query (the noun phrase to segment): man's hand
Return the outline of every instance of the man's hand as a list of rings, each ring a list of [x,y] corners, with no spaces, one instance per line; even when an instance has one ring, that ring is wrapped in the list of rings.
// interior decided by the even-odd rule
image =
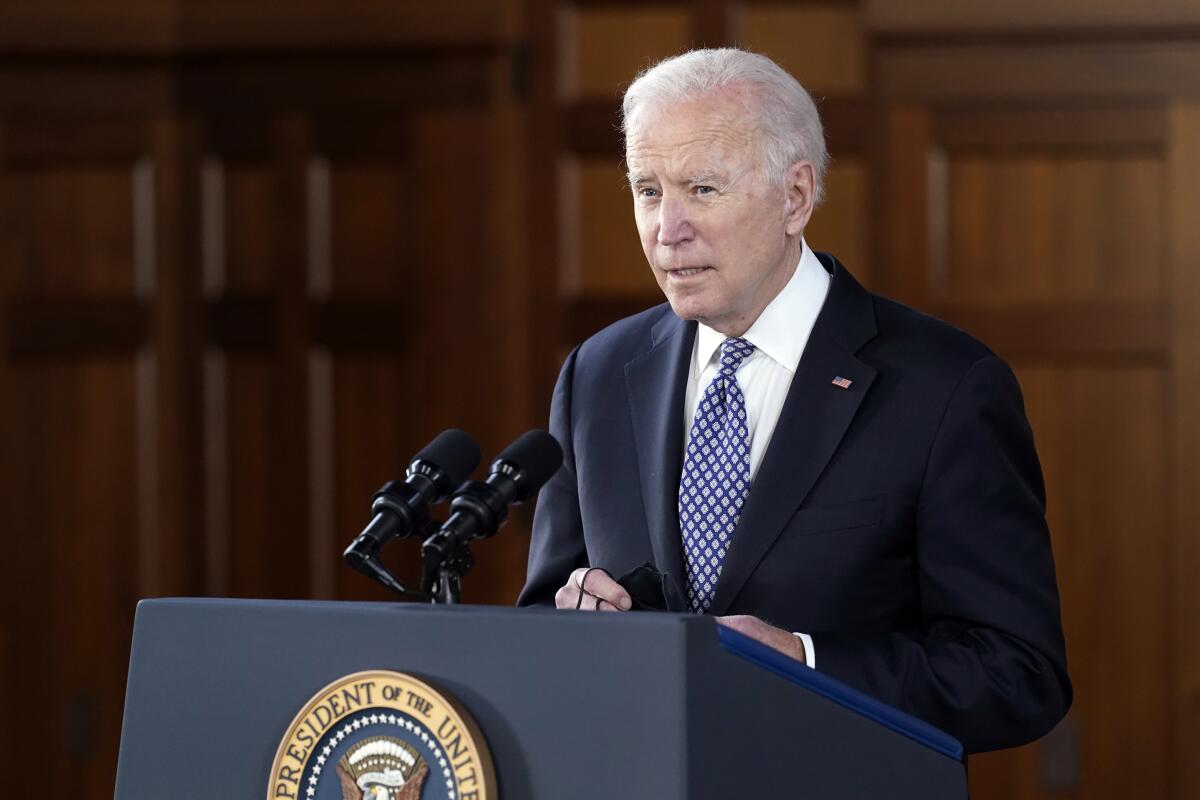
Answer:
[[[807,663],[803,640],[792,633],[770,625],[756,617],[747,615],[715,617],[715,621],[754,639],[802,663]]]
[[[632,602],[630,595],[604,570],[597,568],[581,568],[572,572],[566,583],[557,592],[555,596],[556,608],[563,609],[597,610],[610,611],[626,611],[631,608]]]

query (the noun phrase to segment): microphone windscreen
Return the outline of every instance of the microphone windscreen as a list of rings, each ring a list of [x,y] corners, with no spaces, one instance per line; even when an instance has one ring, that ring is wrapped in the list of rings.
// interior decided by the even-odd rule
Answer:
[[[561,447],[556,439],[546,431],[534,429],[522,435],[497,456],[496,463],[505,462],[518,466],[524,473],[529,485],[530,492],[535,492],[550,479],[562,464],[563,454]]]
[[[441,433],[418,453],[414,456],[414,460],[421,460],[440,468],[449,478],[453,488],[466,481],[481,459],[481,451],[473,439],[464,431],[457,429],[447,429]]]

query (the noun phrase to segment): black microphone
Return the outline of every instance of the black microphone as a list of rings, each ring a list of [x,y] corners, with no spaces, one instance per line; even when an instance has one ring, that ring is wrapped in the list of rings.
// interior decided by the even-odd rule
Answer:
[[[505,448],[492,464],[486,481],[472,481],[465,483],[453,494],[450,505],[451,515],[438,531],[423,543],[422,556],[426,563],[440,563],[460,546],[472,540],[493,536],[506,520],[509,505],[521,503],[543,486],[561,466],[563,456],[561,447],[553,436],[543,430],[530,430]]]
[[[443,500],[470,475],[481,459],[480,449],[470,436],[461,430],[451,429],[442,432],[410,461],[405,481],[390,481],[383,485],[374,497],[372,505],[373,518],[369,524],[344,552],[344,559],[349,566],[379,580],[379,569],[374,560],[382,546],[392,539],[425,533],[431,507]]]

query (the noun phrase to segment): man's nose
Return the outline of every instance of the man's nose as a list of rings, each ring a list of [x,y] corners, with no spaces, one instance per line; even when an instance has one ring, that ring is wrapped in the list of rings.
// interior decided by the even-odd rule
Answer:
[[[664,197],[659,207],[659,223],[657,240],[660,245],[668,246],[675,245],[688,240],[692,237],[692,229],[685,204],[680,197],[671,198]]]

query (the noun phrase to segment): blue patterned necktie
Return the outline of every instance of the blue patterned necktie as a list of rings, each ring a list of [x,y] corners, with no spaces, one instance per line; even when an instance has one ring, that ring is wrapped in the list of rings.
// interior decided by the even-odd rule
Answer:
[[[750,486],[750,444],[745,400],[735,374],[741,364],[756,348],[743,338],[728,338],[721,345],[721,361],[718,373],[704,392],[692,422],[679,489],[679,518],[687,566],[689,606],[695,613],[706,613],[710,607],[724,560]]]

